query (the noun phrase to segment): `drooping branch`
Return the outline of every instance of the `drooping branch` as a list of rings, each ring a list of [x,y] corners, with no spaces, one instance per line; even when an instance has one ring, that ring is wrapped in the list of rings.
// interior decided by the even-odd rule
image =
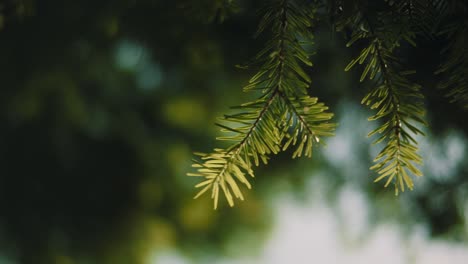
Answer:
[[[258,53],[254,60],[264,62],[259,70],[250,80],[248,85],[244,87],[244,91],[261,91],[262,93],[257,100],[235,107],[243,112],[227,115],[222,118],[223,124],[218,124],[223,130],[231,135],[217,139],[233,142],[231,146],[225,149],[215,149],[214,153],[208,154],[200,154],[202,162],[196,161],[193,167],[197,168],[197,172],[187,174],[206,178],[195,187],[203,187],[195,197],[196,198],[211,189],[214,207],[217,208],[220,189],[222,190],[230,206],[234,205],[233,197],[244,200],[237,181],[251,188],[250,184],[245,175],[253,176],[252,164],[258,166],[261,161],[266,164],[269,155],[275,154],[291,145],[298,145],[293,156],[301,156],[303,152],[307,156],[311,156],[313,141],[318,142],[320,137],[331,135],[335,125],[327,122],[333,115],[325,112],[328,108],[322,103],[317,103],[317,98],[312,98],[307,95],[307,90],[310,80],[300,64],[312,65],[304,48],[299,44],[298,37],[308,40],[312,37],[310,28],[313,17],[310,9],[303,9],[292,0],[281,0],[271,4],[260,23],[258,33],[264,32],[268,27],[272,30],[273,36],[266,44],[264,49]]]
[[[365,64],[360,80],[362,81],[367,77],[375,81],[375,87],[363,98],[362,102],[378,112],[368,120],[382,120],[382,124],[372,131],[368,135],[380,134],[380,138],[375,139],[374,144],[384,142],[385,146],[374,159],[375,165],[370,168],[380,174],[375,180],[376,182],[386,178],[385,187],[393,182],[395,186],[395,193],[398,194],[399,190],[404,191],[405,187],[412,189],[414,184],[409,174],[421,176],[422,172],[413,164],[422,164],[422,159],[417,153],[417,142],[413,136],[424,133],[414,124],[426,125],[424,118],[425,111],[422,102],[423,97],[420,91],[420,86],[412,82],[406,77],[410,72],[401,70],[402,66],[399,60],[393,53],[401,40],[405,40],[414,45],[414,33],[407,28],[398,25],[394,27],[388,25],[377,28],[364,14],[358,25],[354,25],[353,35],[348,45],[352,44],[359,39],[369,40],[369,46],[363,49],[358,57],[350,62],[345,70],[350,70],[356,63]],[[389,28],[393,32],[388,32]]]

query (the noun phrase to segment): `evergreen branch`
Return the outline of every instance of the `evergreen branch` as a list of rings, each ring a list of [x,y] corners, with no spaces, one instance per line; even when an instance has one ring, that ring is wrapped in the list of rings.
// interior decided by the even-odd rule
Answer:
[[[273,37],[257,55],[254,60],[263,63],[259,70],[250,80],[248,85],[244,87],[244,91],[262,91],[262,95],[255,101],[234,108],[244,112],[226,115],[222,119],[223,123],[229,123],[233,125],[218,124],[223,132],[228,132],[228,136],[218,138],[218,140],[226,140],[234,143],[226,149],[216,149],[212,154],[200,154],[202,162],[195,161],[193,167],[197,168],[197,173],[188,173],[189,176],[205,177],[205,180],[196,185],[197,189],[203,187],[194,198],[196,198],[211,189],[211,196],[214,201],[214,208],[217,209],[220,189],[222,190],[230,206],[234,205],[234,198],[244,199],[237,182],[243,183],[249,190],[251,186],[245,175],[253,176],[252,164],[259,165],[261,160],[266,165],[269,155],[275,154],[291,145],[298,145],[293,157],[304,155],[311,156],[313,141],[319,142],[319,137],[331,135],[335,124],[326,123],[333,115],[325,112],[328,108],[321,103],[317,103],[317,98],[311,98],[306,94],[310,79],[300,64],[313,65],[308,58],[308,54],[296,38],[311,39],[312,35],[309,31],[313,15],[292,1],[282,0],[274,3],[267,9],[258,29],[259,34],[269,27],[273,32]]]
[[[238,114],[225,116],[223,120],[240,123],[245,125],[236,129],[224,128],[225,131],[235,132],[232,137],[217,139],[235,140],[239,142],[225,150],[217,149],[214,154],[206,154],[202,155],[203,164],[195,163],[194,167],[199,168],[197,174],[190,173],[189,176],[201,176],[207,179],[196,187],[206,186],[195,196],[195,199],[211,188],[215,210],[217,206],[220,186],[224,192],[229,205],[233,206],[234,202],[225,182],[228,182],[236,197],[243,201],[243,197],[232,175],[249,188],[250,184],[245,177],[245,172],[253,176],[251,158],[258,167],[260,158],[266,164],[268,154],[279,151],[278,146],[281,140],[279,131],[276,127],[276,121],[272,115],[273,111],[267,111],[278,97],[279,84],[283,79],[284,60],[283,60],[285,32],[287,27],[284,4],[285,0],[278,4],[272,5],[271,9],[267,10],[259,27],[259,32],[263,32],[269,24],[273,23],[272,29],[278,28],[275,36],[255,58],[266,60],[258,73],[252,77],[248,86],[244,87],[244,91],[261,90],[270,97],[265,101],[263,94],[257,101],[241,105],[240,109],[253,109],[255,110]],[[259,127],[263,128],[263,133],[257,133]],[[280,44],[274,46],[275,42]]]
[[[402,39],[410,38],[412,35],[398,29],[399,32],[387,35],[386,32],[377,32],[370,21],[365,16],[363,21],[367,24],[368,30],[357,29],[348,45],[359,39],[370,39],[370,45],[363,49],[358,57],[350,62],[345,70],[352,68],[357,62],[361,64],[366,62],[360,81],[362,82],[368,75],[370,79],[375,79],[377,86],[373,89],[363,98],[362,102],[378,112],[368,120],[383,120],[383,124],[369,133],[368,137],[378,133],[382,135],[372,143],[377,144],[384,141],[386,144],[374,160],[376,164],[370,168],[380,175],[374,180],[376,182],[386,178],[385,188],[393,181],[395,188],[395,193],[398,194],[399,190],[404,191],[405,187],[412,189],[414,184],[408,173],[418,176],[422,176],[421,172],[413,163],[422,164],[422,159],[417,153],[417,143],[413,135],[424,134],[414,123],[427,125],[423,118],[425,111],[421,101],[423,97],[420,91],[420,86],[411,82],[406,76],[412,72],[400,72],[401,65],[398,59],[393,54],[394,49],[399,46],[399,39],[394,37],[400,35]],[[389,35],[393,37],[384,38]]]
[[[198,184],[196,188],[206,186],[194,197],[196,198],[205,193],[208,189],[212,189],[212,197],[214,201],[214,208],[217,208],[219,189],[222,189],[230,206],[234,205],[231,193],[232,190],[236,198],[243,200],[243,196],[235,180],[236,179],[245,185],[250,189],[250,184],[244,175],[249,173],[253,178],[252,165],[252,159],[257,167],[261,161],[266,165],[268,154],[274,153],[278,153],[280,149],[278,145],[280,141],[279,131],[275,126],[276,120],[270,109],[275,103],[278,97],[277,89],[275,89],[267,100],[262,100],[243,106],[254,108],[253,111],[241,113],[236,115],[224,117],[226,120],[240,124],[249,124],[237,128],[233,128],[219,124],[224,132],[234,133],[234,135],[223,138],[217,138],[220,140],[227,140],[237,142],[227,149],[215,149],[215,152],[211,154],[200,154],[203,163],[196,162],[193,167],[198,168],[198,173],[189,173],[188,176],[198,176],[205,177],[206,180]],[[245,120],[252,120],[250,123]]]

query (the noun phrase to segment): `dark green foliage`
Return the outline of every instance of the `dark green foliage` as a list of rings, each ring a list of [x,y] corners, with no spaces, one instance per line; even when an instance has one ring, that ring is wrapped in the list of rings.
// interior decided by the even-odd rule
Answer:
[[[239,11],[239,7],[236,0],[200,0],[196,1],[186,0],[181,0],[177,7],[182,9],[186,12],[187,16],[206,22],[223,22],[227,16],[231,15]]]
[[[439,35],[447,37],[450,41],[442,53],[446,58],[439,68],[436,73],[444,76],[444,80],[439,83],[439,87],[446,90],[446,96],[449,97],[451,102],[457,102],[466,110],[468,110],[468,28],[468,21],[465,17],[468,15],[467,8],[467,4],[462,4],[455,1],[449,6],[444,9],[447,16],[455,17],[440,29]]]
[[[22,19],[23,17],[30,16],[34,13],[34,0],[0,0],[0,31],[4,26],[4,25],[14,20]]]
[[[408,0],[402,1],[386,0],[391,9],[392,14],[396,19],[396,20],[409,26],[411,30],[415,33],[429,38],[433,38],[434,33],[440,23],[441,16],[440,15],[442,1],[424,0]]]

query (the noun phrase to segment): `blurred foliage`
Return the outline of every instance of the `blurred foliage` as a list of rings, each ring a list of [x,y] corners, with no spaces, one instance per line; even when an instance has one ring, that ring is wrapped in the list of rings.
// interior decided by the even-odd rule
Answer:
[[[34,14],[34,0],[2,0],[0,3],[0,30],[3,29],[4,25],[8,23],[13,20],[18,20],[30,16]]]
[[[268,194],[291,186],[298,196],[304,188],[305,169],[317,174],[327,162],[318,154],[315,159],[296,162],[291,167],[290,154],[273,157],[268,168],[260,167],[255,185],[257,191],[243,193],[247,201],[233,209],[213,211],[208,197],[193,200],[193,186],[196,182],[184,176],[190,167],[191,150],[209,150],[214,148],[213,138],[218,134],[211,124],[227,107],[252,98],[238,91],[248,80],[248,72],[235,69],[233,65],[244,63],[262,48],[262,37],[252,41],[258,22],[256,12],[263,1],[199,1],[212,7],[196,7],[196,1],[114,0],[95,1],[47,0],[35,1],[5,0],[0,2],[0,74],[1,85],[0,108],[0,254],[18,263],[113,263],[145,263],[154,250],[175,246],[181,248],[191,258],[203,260],[208,252],[230,254],[223,243],[236,233],[248,233],[255,237],[259,248],[271,224]],[[465,166],[447,182],[428,177],[426,188],[397,200],[362,180],[359,185],[376,204],[376,218],[397,215],[395,208],[403,207],[399,213],[409,218],[427,223],[434,236],[456,233],[464,221],[458,203],[466,198],[467,167]],[[318,52],[314,59],[316,67],[306,70],[318,88],[313,93],[335,109],[342,98],[358,101],[364,93],[353,84],[358,82],[359,76],[343,77],[342,72],[351,53],[359,52],[359,45],[348,50],[344,49],[344,41],[318,29],[316,35]],[[439,90],[434,89],[436,81],[431,72],[439,65],[438,51],[449,43],[444,35],[413,50],[401,49],[408,58],[408,67],[422,69],[416,73],[427,96],[428,118],[434,136],[445,136],[451,128],[467,135],[468,128],[458,108],[446,102]],[[327,194],[332,198],[341,184],[347,180],[346,174],[335,169]],[[207,23],[214,15],[222,7],[226,7],[223,23]],[[367,159],[364,147],[360,157]],[[256,250],[249,242],[247,250]],[[239,6],[231,10],[231,4]]]

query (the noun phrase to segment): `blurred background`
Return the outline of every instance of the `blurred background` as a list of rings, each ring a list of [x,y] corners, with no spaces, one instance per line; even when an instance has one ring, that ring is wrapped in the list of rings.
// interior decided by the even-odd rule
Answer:
[[[420,139],[424,177],[416,179],[415,190],[395,197],[392,189],[372,183],[375,175],[368,170],[378,150],[365,135],[376,125],[366,120],[372,113],[359,102],[371,84],[359,84],[359,69],[346,74],[343,70],[350,59],[359,52],[359,47],[345,48],[343,35],[331,33],[328,21],[320,21],[316,31],[314,68],[308,69],[313,80],[310,95],[317,96],[331,107],[339,126],[335,137],[328,139],[326,147],[315,148],[313,159],[291,159],[288,152],[272,158],[270,165],[257,168],[252,190],[245,190],[246,200],[229,209],[224,200],[215,212],[208,195],[194,200],[196,179],[184,175],[191,170],[192,151],[208,152],[221,143],[214,140],[219,131],[214,125],[217,117],[230,111],[228,107],[254,98],[256,94],[243,94],[241,88],[256,69],[240,70],[233,65],[246,63],[261,48],[267,36],[253,37],[258,21],[257,12],[263,1],[234,1],[214,0],[189,1],[125,0],[1,0],[0,8],[0,264],[161,264],[218,263],[222,264],[345,263],[468,263],[468,126],[465,113],[456,105],[449,104],[435,85],[439,77],[432,74],[440,61],[439,48],[446,44],[445,39],[424,40],[418,49],[400,49],[410,69],[418,68],[417,80],[424,86],[430,126],[425,137]]]

